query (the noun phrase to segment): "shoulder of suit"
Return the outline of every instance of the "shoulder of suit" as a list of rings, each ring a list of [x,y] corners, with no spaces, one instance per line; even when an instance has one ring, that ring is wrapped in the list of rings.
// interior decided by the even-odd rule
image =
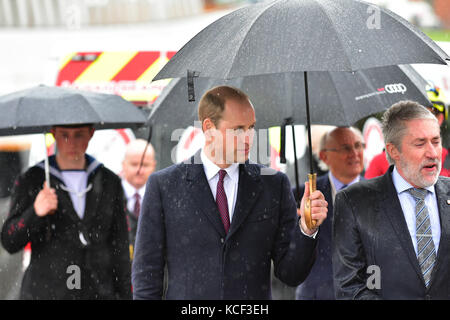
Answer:
[[[450,185],[450,177],[443,176],[439,176],[438,180],[442,182],[446,185]]]
[[[260,164],[252,162],[249,161],[248,163],[244,164],[245,168],[250,175],[252,176],[264,178],[269,178],[274,177],[278,178],[286,176],[287,179],[287,176],[282,172],[274,169],[265,165]]]
[[[105,179],[115,180],[115,182],[121,183],[121,179],[118,175],[108,168],[103,165],[101,165],[94,171],[93,172],[93,176],[101,171],[104,176],[104,180]]]
[[[347,197],[365,198],[368,194],[372,193],[385,192],[386,190],[387,177],[383,175],[383,176],[376,177],[371,179],[362,179],[358,182],[353,184],[343,190],[339,191],[349,196]]]
[[[40,187],[42,187],[43,182],[45,178],[45,174],[43,170],[39,167],[35,166],[33,166],[19,176],[16,180],[17,180],[16,185],[20,181],[24,182],[28,184],[36,184]]]

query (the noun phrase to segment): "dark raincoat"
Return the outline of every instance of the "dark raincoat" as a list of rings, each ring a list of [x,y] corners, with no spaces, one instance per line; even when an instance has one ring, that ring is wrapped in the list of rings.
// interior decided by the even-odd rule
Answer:
[[[17,179],[13,190],[9,215],[2,228],[1,239],[3,245],[8,252],[13,253],[20,251],[30,241],[32,250],[30,265],[25,272],[20,295],[21,299],[131,299],[130,265],[127,228],[121,181],[116,175],[90,156],[86,156],[87,162],[88,183],[93,185],[86,195],[86,207],[83,219],[79,218],[73,206],[69,193],[60,188],[64,183],[54,157],[50,157],[50,186],[56,189],[58,200],[58,208],[55,214],[42,217],[37,216],[33,207],[36,196],[42,188],[45,179],[42,162],[31,168]],[[80,232],[85,237],[85,242],[80,241]]]

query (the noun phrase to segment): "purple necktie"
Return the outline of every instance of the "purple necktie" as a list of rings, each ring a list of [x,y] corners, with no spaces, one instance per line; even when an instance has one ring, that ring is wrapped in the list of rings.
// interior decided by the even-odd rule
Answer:
[[[133,211],[134,216],[137,218],[139,217],[140,209],[140,197],[139,193],[135,193],[134,197],[135,199],[135,203]]]
[[[226,232],[227,234],[230,227],[230,221],[228,207],[228,203],[223,183],[224,182],[224,178],[227,173],[225,170],[220,170],[219,173],[219,180],[217,186],[216,199],[216,203],[221,216],[222,221]]]

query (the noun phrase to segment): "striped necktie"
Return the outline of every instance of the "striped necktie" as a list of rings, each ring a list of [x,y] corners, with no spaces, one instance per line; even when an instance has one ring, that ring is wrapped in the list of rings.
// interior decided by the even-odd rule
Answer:
[[[432,235],[429,213],[424,200],[428,190],[422,189],[412,188],[408,190],[415,200],[416,204],[415,212],[416,218],[416,228],[417,250],[417,256],[426,286],[428,287],[431,279],[431,275],[436,258],[436,253]]]

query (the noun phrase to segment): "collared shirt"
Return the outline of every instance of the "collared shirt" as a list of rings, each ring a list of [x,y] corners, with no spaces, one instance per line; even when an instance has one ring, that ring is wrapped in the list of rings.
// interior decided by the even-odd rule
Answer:
[[[140,195],[141,203],[145,193],[145,183],[144,186],[137,190],[127,181],[124,179],[122,179],[122,184],[124,192],[124,194],[127,200],[127,207],[128,211],[133,213],[136,200],[134,196],[136,192]]]
[[[416,254],[417,255],[416,221],[415,212],[416,203],[414,198],[407,190],[414,187],[404,179],[398,172],[395,166],[392,175],[393,182],[396,189],[407,225]],[[424,188],[428,191],[424,201],[429,212],[431,228],[436,254],[437,254],[441,234],[440,225],[439,213],[435,189],[434,185],[426,188]]]
[[[230,221],[231,223],[236,203],[238,189],[239,177],[239,163],[232,163],[229,167],[224,169],[227,173],[224,179],[224,189],[227,197],[229,216],[230,214]],[[215,201],[217,190],[217,186],[219,179],[219,175],[218,173],[221,169],[208,158],[202,148],[201,154],[201,158],[206,177],[210,187],[212,193]]]
[[[343,183],[334,176],[331,172],[331,169],[328,174],[330,183],[331,185],[331,190],[333,205],[334,203],[335,197],[337,192],[341,190],[345,185],[344,183]],[[346,185],[348,186],[355,183],[360,181],[360,177],[359,174],[356,178]]]
[[[227,198],[228,205],[230,218],[230,223],[231,223],[236,203],[238,189],[239,177],[239,163],[234,163],[224,170],[228,172],[224,179],[224,187]],[[202,148],[201,154],[201,158],[205,174],[214,198],[216,200],[217,186],[219,179],[219,172],[221,168],[215,164],[204,154],[204,150]],[[310,237],[315,239],[318,233],[318,231],[311,235],[308,235],[299,227],[301,231],[305,236]]]

